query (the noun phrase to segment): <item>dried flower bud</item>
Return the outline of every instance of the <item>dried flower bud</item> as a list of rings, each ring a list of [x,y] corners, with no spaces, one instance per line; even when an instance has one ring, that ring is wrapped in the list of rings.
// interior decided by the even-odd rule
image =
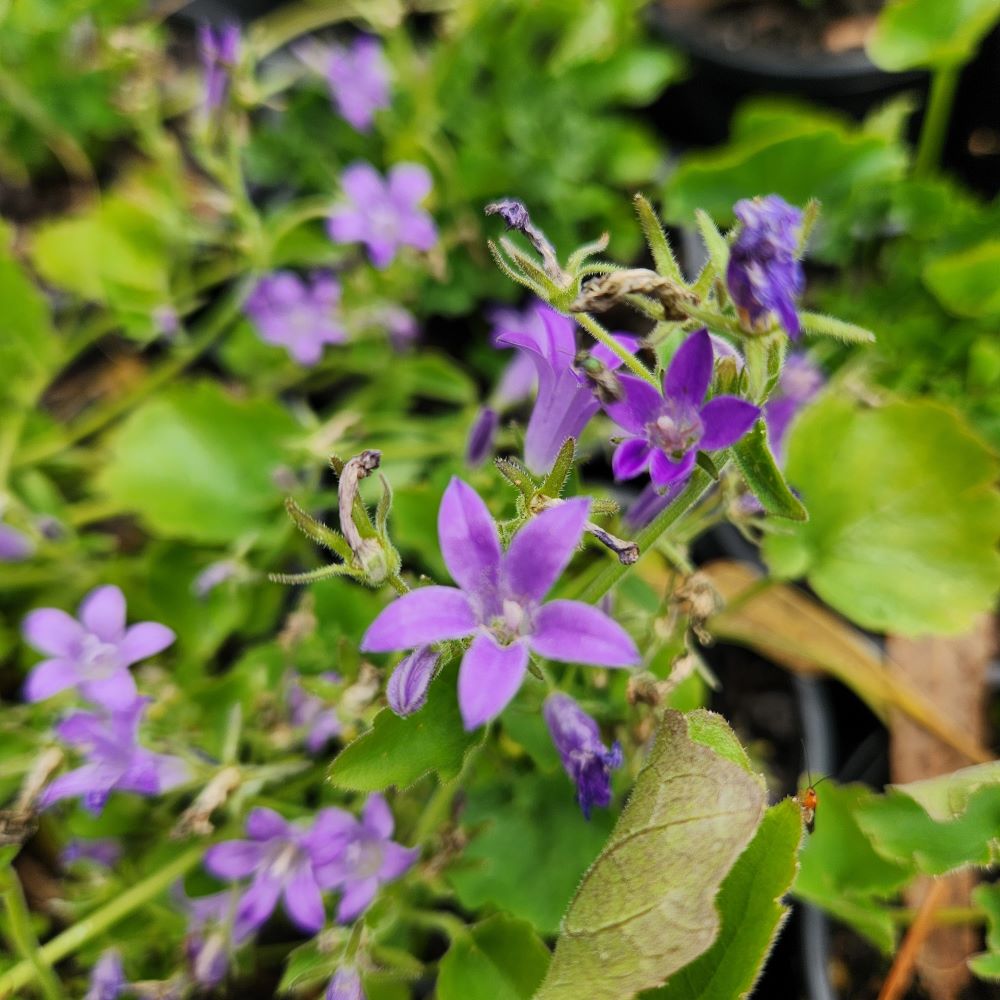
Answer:
[[[381,451],[367,450],[349,460],[344,466],[340,474],[338,492],[340,522],[341,530],[365,578],[365,582],[375,586],[382,583],[390,573],[387,556],[381,543],[375,538],[362,538],[353,517],[353,510],[360,480],[365,478],[378,468],[381,460]]]
[[[553,247],[542,231],[535,226],[524,203],[513,198],[505,198],[486,205],[484,210],[486,215],[499,215],[505,223],[508,230],[516,230],[524,234],[542,258],[544,268],[547,274],[560,285],[564,285],[569,277],[561,268]]]
[[[626,697],[629,705],[634,706],[638,704],[643,704],[655,707],[661,703],[661,693],[659,684],[654,676],[648,673],[630,674],[627,688]]]
[[[698,299],[691,291],[679,283],[648,269],[632,269],[613,272],[590,279],[570,307],[572,312],[605,312],[627,299],[631,295],[647,295],[661,304],[665,320],[683,320],[689,317],[684,307],[696,304]]]
[[[697,571],[687,578],[674,594],[674,600],[679,610],[688,617],[690,627],[701,642],[706,643],[712,639],[704,628],[704,623],[723,607],[723,600],[709,577]]]

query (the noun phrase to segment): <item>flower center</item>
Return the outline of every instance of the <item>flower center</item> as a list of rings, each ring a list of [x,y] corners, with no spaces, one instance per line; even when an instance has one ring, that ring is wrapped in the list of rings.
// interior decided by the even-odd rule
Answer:
[[[353,868],[355,878],[367,878],[377,874],[381,868],[384,857],[383,843],[379,840],[370,838],[359,838],[350,843],[345,852],[345,860]]]
[[[98,680],[105,679],[113,675],[119,667],[118,649],[116,645],[104,642],[95,635],[89,634],[83,638],[80,656],[80,663],[84,673],[88,678]]]
[[[389,240],[395,239],[398,231],[398,222],[397,215],[392,206],[387,203],[372,206],[369,211],[369,224],[372,234],[382,239]]]
[[[504,599],[502,614],[494,616],[490,621],[488,627],[496,641],[502,645],[508,645],[532,631],[532,617],[527,608],[517,601],[510,599]]]
[[[652,446],[661,450],[674,460],[678,460],[695,447],[701,439],[704,431],[704,426],[698,409],[689,402],[667,399],[657,419],[646,426],[647,439]]]
[[[295,843],[291,841],[281,841],[273,847],[269,853],[268,865],[273,876],[279,879],[287,877],[294,869],[307,860],[305,852]]]

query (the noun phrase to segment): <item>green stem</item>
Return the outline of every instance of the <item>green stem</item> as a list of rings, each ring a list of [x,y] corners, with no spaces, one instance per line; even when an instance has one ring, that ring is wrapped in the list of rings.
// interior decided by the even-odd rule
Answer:
[[[301,36],[358,15],[367,16],[371,20],[377,20],[372,15],[375,5],[370,3],[334,1],[325,3],[307,2],[284,6],[272,14],[257,21],[253,29],[254,52],[258,60],[262,59]],[[383,3],[377,5],[384,9],[401,10],[396,3]]]
[[[921,130],[913,171],[915,177],[929,176],[938,169],[951,114],[951,110],[960,73],[960,67],[949,65],[936,69],[932,78],[928,102]]]
[[[575,321],[602,344],[615,354],[632,372],[652,385],[659,391],[660,387],[654,374],[649,371],[635,355],[619,342],[587,313],[574,314]]]
[[[204,845],[190,849],[142,881],[115,897],[101,908],[88,915],[40,948],[37,953],[41,961],[51,966],[79,950],[82,946],[108,929],[141,906],[154,899],[174,882],[181,878],[201,860],[204,852]],[[31,962],[23,961],[0,976],[0,998],[14,997],[18,991],[37,978],[38,972]]]
[[[46,1000],[61,1000],[64,996],[60,983],[49,964],[42,955],[32,927],[30,915],[19,879],[12,866],[7,866],[0,874],[0,888],[7,911],[9,936],[14,949],[23,959],[21,964],[27,968],[30,978],[36,979]]]
[[[413,838],[417,844],[422,845],[428,842],[447,817],[454,797],[463,786],[474,761],[485,741],[485,730],[483,739],[476,745],[467,751],[461,770],[454,778],[439,785],[420,817]]]

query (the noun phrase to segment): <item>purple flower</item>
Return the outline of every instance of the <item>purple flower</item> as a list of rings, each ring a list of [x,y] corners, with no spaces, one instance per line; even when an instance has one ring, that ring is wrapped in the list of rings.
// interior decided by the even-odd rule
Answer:
[[[341,848],[353,817],[339,809],[322,809],[311,827],[291,823],[269,808],[254,808],[247,817],[246,829],[249,839],[225,841],[208,849],[204,861],[205,867],[218,878],[231,881],[253,876],[253,880],[242,896],[236,910],[235,925],[244,934],[263,925],[283,897],[285,911],[296,926],[310,934],[316,933],[323,925],[325,918],[321,889],[328,887],[317,876],[322,864],[330,863]]]
[[[211,591],[235,576],[240,571],[240,564],[231,559],[217,561],[209,564],[195,577],[191,584],[191,592],[200,599],[207,598]]]
[[[392,167],[385,180],[369,163],[357,162],[347,167],[341,177],[341,185],[347,201],[333,212],[328,221],[328,234],[335,243],[364,242],[372,262],[378,268],[389,266],[401,246],[411,246],[423,251],[429,250],[437,241],[437,232],[432,217],[418,206],[431,190],[431,176],[424,166],[412,163],[401,163]]]
[[[301,365],[312,366],[320,360],[325,344],[342,344],[347,337],[339,318],[340,285],[332,275],[325,273],[314,274],[308,283],[290,271],[277,271],[260,280],[245,304],[245,311],[264,342],[283,347]]]
[[[306,691],[296,678],[288,682],[287,695],[292,725],[306,730],[306,748],[312,754],[317,754],[335,737],[341,733],[342,726],[336,711],[321,698]],[[338,683],[342,677],[332,671],[320,675],[331,683]]]
[[[663,491],[651,482],[644,487],[625,513],[624,521],[633,531],[645,527],[675,499],[683,489],[686,480],[681,479],[676,481]]]
[[[518,351],[505,369],[492,395],[496,407],[501,408],[516,404],[530,397],[535,390],[537,383],[536,366],[531,353]],[[532,333],[537,339],[546,336],[542,311],[544,304],[534,299],[523,311],[507,308],[495,308],[490,315],[492,326],[491,341],[495,347],[506,347],[502,339],[507,332],[520,333]]]
[[[419,711],[426,702],[428,690],[439,658],[430,646],[421,646],[404,658],[395,668],[387,686],[387,699],[390,707],[395,714],[405,717]]]
[[[792,421],[799,411],[818,394],[825,381],[822,370],[806,353],[788,355],[783,366],[776,394],[765,404],[765,416],[770,446],[777,458],[783,453],[785,436]]]
[[[70,687],[77,688],[85,698],[109,709],[123,709],[132,704],[137,696],[135,683],[128,669],[131,664],[159,653],[173,643],[176,634],[164,625],[152,622],[142,622],[126,628],[126,601],[118,586],[102,586],[91,591],[78,607],[78,621],[62,610],[53,608],[36,609],[27,615],[22,624],[22,633],[27,643],[50,657],[35,666],[25,684],[25,697],[32,702],[42,700]]]
[[[88,990],[83,1000],[117,1000],[125,991],[129,984],[126,978],[120,954],[117,950],[112,948],[104,951],[92,969]]]
[[[482,407],[477,415],[470,432],[466,448],[466,463],[473,468],[480,466],[489,456],[493,450],[494,440],[499,421],[499,414],[492,407]]]
[[[585,818],[589,819],[593,806],[607,807],[611,801],[610,772],[622,766],[623,758],[620,744],[616,741],[609,751],[603,743],[597,723],[568,695],[557,692],[546,698],[543,713],[554,743],[560,755],[564,768],[577,787],[577,799]]]
[[[366,1000],[361,981],[356,969],[350,966],[339,968],[328,985],[324,1000]]]
[[[612,467],[616,480],[633,478],[648,469],[655,486],[664,487],[687,477],[693,469],[698,449],[710,451],[730,446],[750,429],[760,412],[756,406],[740,398],[723,395],[703,403],[713,373],[713,351],[709,334],[703,329],[689,336],[678,350],[664,375],[663,396],[645,380],[623,375],[621,381],[626,396],[623,401],[606,405],[608,414],[631,435],[618,446],[613,457]]]
[[[80,748],[88,760],[84,765],[58,777],[44,790],[39,799],[39,807],[43,809],[64,798],[81,797],[85,809],[97,815],[101,812],[111,792],[115,790],[149,796],[160,794],[186,781],[189,773],[186,763],[177,757],[155,753],[137,744],[138,726],[149,699],[136,698],[129,707],[101,715],[81,712],[71,714],[55,727],[56,735],[67,744]]]
[[[8,525],[0,523],[0,563],[21,562],[31,558],[35,551],[35,546],[31,539],[16,529]]]
[[[81,860],[89,861],[102,867],[111,868],[116,865],[121,855],[121,846],[116,838],[104,838],[84,839],[69,840],[61,853],[60,858],[62,865],[68,865]]]
[[[372,902],[381,884],[401,877],[416,861],[420,853],[418,848],[406,848],[391,839],[394,828],[394,819],[384,798],[378,794],[368,796],[359,821],[345,812],[343,824],[337,831],[334,857],[319,867],[319,879],[324,888],[339,889],[343,893],[337,911],[337,922],[349,923],[361,915]]]
[[[600,410],[600,405],[586,379],[574,366],[577,351],[574,332],[575,322],[547,306],[538,304],[536,314],[540,321],[529,315],[529,324],[521,328],[504,327],[496,338],[496,345],[515,347],[526,353],[534,363],[538,387],[536,401],[526,430],[524,456],[529,470],[538,475],[547,474],[567,437],[578,437],[588,422]],[[599,343],[589,353],[612,371],[621,366],[620,358]],[[614,339],[633,351],[638,343],[637,337],[617,333]]]
[[[404,351],[411,347],[418,337],[420,332],[416,317],[406,309],[398,305],[388,304],[375,311],[378,321],[387,331],[391,345],[398,351]]]
[[[375,37],[363,36],[354,41],[351,47],[332,46],[327,55],[325,74],[332,99],[343,118],[357,130],[367,132],[373,124],[375,111],[389,107],[389,75],[381,44]]]
[[[779,321],[791,338],[796,340],[800,335],[800,324],[795,305],[803,291],[805,282],[803,268],[797,257],[799,233],[802,222],[802,212],[776,195],[736,202],[734,211],[742,226],[731,248],[726,278],[729,292],[745,325],[755,329],[761,321],[768,321],[771,313],[777,314]]]
[[[524,678],[530,650],[551,659],[616,667],[638,664],[639,652],[623,628],[592,606],[569,600],[542,601],[570,560],[582,536],[589,509],[589,499],[575,497],[536,515],[516,533],[506,553],[502,550],[495,523],[480,496],[464,482],[454,477],[444,494],[438,516],[439,539],[445,563],[460,587],[432,586],[420,588],[395,599],[379,615],[362,638],[362,651],[383,652],[472,636],[472,641],[461,662],[457,692],[465,727],[471,730],[497,716],[514,696]]]
[[[198,34],[199,48],[204,70],[204,107],[207,112],[215,111],[222,105],[227,96],[232,70],[239,60],[241,44],[241,34],[239,26],[235,24],[228,24],[217,29],[203,23],[199,28]]]
[[[181,887],[175,896],[188,915],[188,924],[185,942],[185,952],[192,976],[200,986],[210,989],[222,982],[228,970],[233,948],[248,936],[254,928],[247,925],[234,924],[239,897],[236,893],[228,890],[200,897],[188,897]]]

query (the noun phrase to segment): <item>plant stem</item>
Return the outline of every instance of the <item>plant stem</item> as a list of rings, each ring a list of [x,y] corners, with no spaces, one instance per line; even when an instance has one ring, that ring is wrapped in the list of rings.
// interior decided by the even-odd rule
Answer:
[[[602,344],[615,354],[632,372],[652,385],[660,392],[660,387],[654,374],[649,371],[636,356],[620,343],[594,319],[588,313],[578,313],[573,315],[577,323],[593,336],[595,340]]]
[[[950,119],[952,107],[961,67],[948,65],[940,67],[934,71],[913,168],[914,177],[930,176],[938,169]]]
[[[32,978],[36,978],[46,1000],[61,1000],[64,996],[60,983],[49,964],[42,955],[32,927],[30,915],[19,879],[12,865],[8,865],[0,873],[0,893],[3,897],[8,918],[9,936],[14,949],[23,959],[22,965],[27,966]]]
[[[139,907],[152,900],[183,876],[201,860],[205,849],[203,845],[188,850],[172,861],[75,924],[40,948],[37,953],[42,962],[51,966],[77,951],[83,945],[107,930]],[[30,961],[23,961],[0,976],[0,998],[14,997],[18,991],[37,978],[38,972]]]

